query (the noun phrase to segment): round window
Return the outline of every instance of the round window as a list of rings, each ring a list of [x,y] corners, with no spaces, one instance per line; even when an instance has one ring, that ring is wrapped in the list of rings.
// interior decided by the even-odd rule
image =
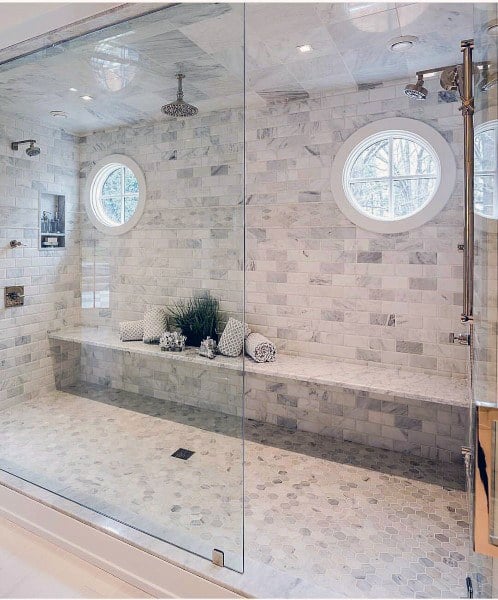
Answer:
[[[474,137],[475,165],[474,202],[476,212],[482,216],[492,219],[498,219],[498,120],[494,120],[483,123],[476,128]]]
[[[428,125],[411,119],[393,118],[374,122],[355,132],[340,149],[335,158],[332,171],[332,186],[335,198],[340,208],[351,221],[363,228],[381,233],[395,233],[412,229],[429,221],[442,209],[452,192],[455,180],[455,162],[450,148],[442,136]]]
[[[128,157],[121,155],[113,155],[100,161],[94,166],[87,179],[86,196],[86,204],[88,216],[94,225],[100,230],[112,234],[119,234],[127,232],[136,225],[143,213],[145,201],[145,179],[138,165]]]

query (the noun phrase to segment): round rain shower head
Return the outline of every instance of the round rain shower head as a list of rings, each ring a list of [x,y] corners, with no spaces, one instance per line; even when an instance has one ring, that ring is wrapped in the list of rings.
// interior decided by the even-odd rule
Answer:
[[[428,90],[422,86],[424,82],[423,77],[419,76],[416,84],[408,84],[405,86],[404,93],[409,97],[415,99],[426,99],[428,94]]]
[[[40,148],[36,146],[36,140],[31,139],[29,140],[23,140],[11,143],[12,150],[17,151],[19,150],[19,145],[24,144],[29,144],[29,146],[26,150],[26,153],[29,157],[38,156],[41,152]]]
[[[39,155],[41,151],[39,147],[36,146],[34,141],[32,141],[29,146],[26,150],[26,154],[30,157],[37,156]]]
[[[198,108],[189,104],[183,100],[183,96],[182,81],[185,76],[182,74],[177,74],[178,84],[177,100],[171,103],[164,105],[161,110],[164,114],[175,117],[188,117],[196,115],[198,112]]]

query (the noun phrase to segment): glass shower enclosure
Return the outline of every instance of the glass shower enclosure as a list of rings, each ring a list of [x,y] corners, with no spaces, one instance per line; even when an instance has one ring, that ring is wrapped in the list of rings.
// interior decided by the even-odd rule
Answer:
[[[162,351],[158,344],[120,340],[120,323],[143,320],[146,309],[161,307],[169,314],[168,330],[179,329],[173,313],[194,299],[212,298],[219,305],[212,337],[220,336],[229,317],[244,321],[244,9],[242,4],[175,4],[0,64],[0,96],[9,100],[2,103],[2,125],[9,142],[33,138],[41,150],[39,156],[27,156],[23,149],[7,152],[11,168],[2,170],[2,189],[14,190],[19,217],[12,225],[12,235],[25,245],[12,250],[19,263],[28,265],[31,272],[9,271],[6,285],[25,285],[25,305],[6,309],[19,326],[30,330],[38,355],[16,365],[18,377],[25,383],[21,394],[13,382],[11,400],[0,407],[0,469],[50,493],[54,507],[64,498],[85,511],[77,514],[91,522],[103,515],[112,521],[111,532],[129,539],[139,533],[170,543],[238,571],[243,571],[243,356],[202,357],[198,351],[199,340],[181,352]],[[112,163],[116,156],[128,157],[139,167],[148,188],[143,215],[133,228],[119,235],[95,227],[88,213],[88,192],[92,169],[100,161]],[[199,109],[194,116],[167,116],[160,107],[177,99],[177,75],[182,73],[184,100]],[[58,221],[64,220],[64,233],[46,230],[56,211]]]

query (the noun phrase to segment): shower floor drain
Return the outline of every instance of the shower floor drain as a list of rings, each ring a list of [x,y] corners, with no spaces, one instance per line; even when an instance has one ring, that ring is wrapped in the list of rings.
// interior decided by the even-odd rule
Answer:
[[[181,448],[178,449],[170,456],[184,460],[188,460],[195,452],[187,449]]]

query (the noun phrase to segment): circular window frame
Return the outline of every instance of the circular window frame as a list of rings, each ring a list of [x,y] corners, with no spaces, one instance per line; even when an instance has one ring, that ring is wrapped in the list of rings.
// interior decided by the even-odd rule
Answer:
[[[331,184],[333,196],[338,206],[345,216],[356,225],[366,230],[384,234],[399,233],[412,230],[425,224],[433,219],[444,207],[454,191],[456,179],[456,161],[450,146],[443,136],[432,127],[418,120],[399,117],[378,120],[362,127],[352,134],[343,144],[335,156],[331,171]],[[424,204],[418,211],[404,218],[393,220],[383,220],[370,216],[356,208],[348,196],[345,185],[346,168],[350,162],[350,157],[354,155],[359,146],[364,146],[368,139],[387,132],[395,132],[404,133],[421,138],[425,146],[432,150],[439,164],[439,182],[431,199]]]
[[[135,227],[142,217],[145,208],[146,194],[146,183],[144,175],[139,165],[133,160],[127,156],[119,154],[112,154],[98,161],[92,168],[87,177],[85,188],[85,204],[87,215],[94,226],[101,232],[112,235],[120,235],[128,232]],[[135,211],[128,221],[122,224],[113,226],[105,223],[98,215],[99,194],[106,179],[115,168],[123,166],[131,170],[138,183],[138,199],[137,206]]]

